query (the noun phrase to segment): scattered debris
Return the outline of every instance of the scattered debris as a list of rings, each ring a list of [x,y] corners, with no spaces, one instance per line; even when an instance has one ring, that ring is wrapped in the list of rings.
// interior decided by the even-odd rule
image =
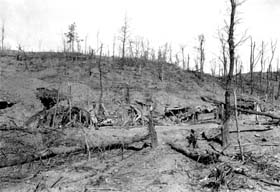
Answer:
[[[36,97],[39,99],[46,109],[47,110],[51,108],[61,101],[65,100],[66,98],[66,96],[58,92],[58,90],[54,89],[41,88],[37,88],[37,89]]]
[[[216,163],[220,161],[219,159],[220,155],[211,149],[210,148],[206,150],[197,148],[195,149],[189,149],[185,147],[180,144],[171,142],[166,143],[174,150],[186,156],[195,161],[206,165]]]

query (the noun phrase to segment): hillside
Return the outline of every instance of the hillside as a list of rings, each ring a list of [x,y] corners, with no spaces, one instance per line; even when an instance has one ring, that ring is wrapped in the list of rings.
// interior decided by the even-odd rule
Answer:
[[[166,105],[171,108],[178,107],[196,107],[202,105],[210,105],[200,99],[201,96],[222,96],[222,89],[212,76],[204,74],[201,80],[195,72],[184,71],[172,64],[165,63],[164,67],[163,80],[159,80],[158,63],[149,61],[147,62],[140,60],[131,60],[120,70],[120,60],[112,61],[112,58],[102,58],[102,79],[104,92],[103,101],[107,110],[112,113],[120,110],[121,106],[125,99],[128,86],[131,104],[136,101],[145,102],[145,99],[152,98],[157,105],[157,111],[162,115]],[[71,95],[74,105],[84,107],[94,101],[98,103],[100,92],[100,86],[98,64],[98,58],[85,61],[73,61],[68,59],[56,57],[46,59],[36,58],[32,58],[26,61],[18,61],[14,58],[8,57],[2,57],[0,62],[1,70],[1,88],[0,97],[2,101],[7,101],[16,103],[14,107],[16,111],[15,121],[19,126],[33,114],[41,110],[43,106],[36,97],[35,93],[37,88],[59,89],[59,92],[69,95],[69,88],[71,84]],[[140,64],[142,68],[140,72]]]
[[[61,54],[47,53],[31,54],[27,57],[17,58],[14,54],[0,57],[0,192],[23,191],[79,192],[92,191],[169,191],[277,191],[279,186],[280,157],[279,152],[279,120],[263,116],[256,117],[245,112],[237,117],[241,135],[241,141],[245,159],[242,160],[237,141],[236,126],[231,126],[230,131],[231,146],[222,152],[220,135],[222,120],[215,117],[218,104],[207,102],[204,98],[220,102],[224,101],[223,79],[204,74],[183,70],[173,64],[137,59],[127,59],[125,64],[121,59],[102,57],[100,66],[98,57],[89,59],[82,55],[67,57]],[[279,108],[271,103],[259,101],[255,95],[251,96],[238,92],[238,106],[253,110],[256,100],[261,106],[263,111],[268,112]],[[100,69],[101,65],[103,94],[102,102],[106,110],[95,114],[98,122],[93,122],[90,112],[95,104],[100,102]],[[157,136],[157,147],[153,148],[149,131],[154,124]],[[195,138],[196,144],[190,143],[192,136]],[[275,111],[274,116],[280,115]],[[153,105],[154,110],[149,112]]]

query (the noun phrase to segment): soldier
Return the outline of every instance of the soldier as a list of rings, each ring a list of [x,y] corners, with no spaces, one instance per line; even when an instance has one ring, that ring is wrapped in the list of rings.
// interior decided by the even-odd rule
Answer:
[[[197,137],[194,130],[192,129],[191,128],[191,132],[190,136],[187,136],[186,138],[188,141],[188,145],[189,143],[188,147],[190,147],[192,144],[193,148],[197,148],[198,147],[197,144]]]

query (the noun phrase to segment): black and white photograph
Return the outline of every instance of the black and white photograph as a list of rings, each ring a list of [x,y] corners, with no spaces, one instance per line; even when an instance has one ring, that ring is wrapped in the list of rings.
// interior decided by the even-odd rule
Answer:
[[[280,190],[280,0],[0,0],[0,192],[276,192]]]

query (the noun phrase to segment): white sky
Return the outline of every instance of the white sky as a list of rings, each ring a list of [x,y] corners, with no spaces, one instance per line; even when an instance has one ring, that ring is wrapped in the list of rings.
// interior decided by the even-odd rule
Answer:
[[[181,45],[186,45],[186,52],[189,52],[192,60],[191,64],[193,67],[194,49],[197,43],[197,36],[203,33],[206,38],[206,67],[209,71],[209,62],[219,54],[219,43],[217,37],[217,29],[224,26],[224,20],[228,20],[227,9],[229,0],[78,0],[0,0],[0,24],[4,19],[6,28],[6,41],[14,50],[19,43],[23,45],[26,50],[62,50],[62,36],[72,22],[76,22],[78,31],[81,38],[88,36],[88,44],[95,48],[96,46],[97,33],[99,32],[99,39],[108,47],[112,48],[113,37],[118,35],[126,13],[128,17],[131,30],[131,36],[140,36],[148,39],[155,48],[166,43],[172,43],[175,50]],[[280,16],[280,0],[248,0],[240,9],[239,17],[242,18],[242,22],[237,28],[239,34],[246,30],[248,35],[252,35],[256,42],[275,40],[279,38],[280,32],[279,22]],[[238,50],[246,69],[248,69],[249,53],[249,41]],[[276,58],[277,58],[280,52],[280,41],[279,48],[276,52]],[[268,48],[267,56],[269,56],[269,45]],[[276,60],[274,65],[276,68]]]

